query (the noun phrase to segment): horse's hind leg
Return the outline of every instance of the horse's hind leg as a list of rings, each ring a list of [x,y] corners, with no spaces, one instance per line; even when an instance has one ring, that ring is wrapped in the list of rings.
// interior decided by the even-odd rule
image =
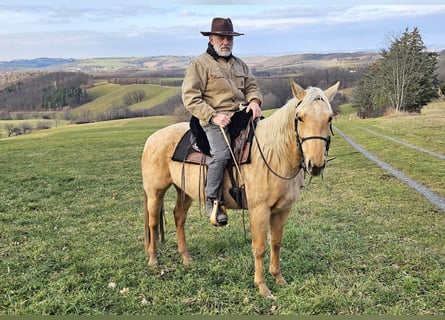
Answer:
[[[159,262],[157,260],[156,249],[156,244],[158,233],[158,229],[162,218],[161,213],[163,202],[163,198],[165,191],[158,191],[153,194],[148,194],[145,190],[144,195],[144,242],[146,254],[147,254],[149,259],[148,264],[151,265],[155,265]]]
[[[182,192],[179,188],[176,188],[177,193],[176,202],[174,210],[174,216],[175,220],[176,230],[178,245],[178,252],[181,254],[184,265],[191,264],[192,260],[189,254],[186,242],[185,232],[184,228],[188,210],[191,205],[193,200],[188,196]]]

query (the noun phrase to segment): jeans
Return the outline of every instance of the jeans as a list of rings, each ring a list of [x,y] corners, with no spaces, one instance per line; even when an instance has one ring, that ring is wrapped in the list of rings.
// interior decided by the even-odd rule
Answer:
[[[208,167],[207,178],[205,190],[207,198],[218,199],[219,197],[219,190],[222,183],[224,172],[227,162],[230,158],[230,150],[219,126],[210,123],[202,128],[205,132],[209,142],[211,155],[208,159],[207,163]],[[227,126],[224,130],[230,145],[230,139],[228,127]]]

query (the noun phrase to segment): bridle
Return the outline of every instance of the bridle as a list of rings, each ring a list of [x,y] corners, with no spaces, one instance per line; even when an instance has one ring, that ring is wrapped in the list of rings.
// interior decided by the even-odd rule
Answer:
[[[256,135],[255,132],[255,128],[254,124],[252,120],[250,122],[254,133],[254,137],[258,147],[259,152],[266,166],[271,173],[280,178],[284,180],[291,180],[295,178],[299,173],[302,168],[305,173],[309,173],[306,167],[304,159],[305,159],[304,153],[302,147],[303,143],[306,141],[316,139],[322,140],[326,142],[325,156],[327,156],[330,148],[331,136],[326,137],[320,136],[316,136],[300,137],[298,130],[298,121],[299,121],[297,117],[295,117],[294,124],[294,128],[296,139],[296,143],[298,148],[301,155],[301,161],[299,165],[299,169],[296,173],[291,176],[287,177],[281,175],[277,173],[271,168],[266,159],[263,153]],[[304,100],[300,100],[297,104],[295,108],[296,110]],[[334,134],[332,127],[332,123],[330,123],[330,131],[333,136]],[[333,160],[334,159],[330,159],[325,162]]]
[[[312,140],[316,139],[325,141],[326,144],[325,149],[325,155],[327,158],[330,147],[331,142],[331,138],[334,134],[332,127],[332,123],[329,123],[331,135],[326,137],[320,136],[315,136],[301,137],[298,132],[298,123],[299,121],[296,117],[295,121],[295,125],[296,143],[301,155],[301,162],[300,167],[306,172],[304,173],[309,173],[306,167],[305,161],[305,157],[302,146],[305,141]],[[330,159],[325,162],[327,162],[332,160],[334,159]]]

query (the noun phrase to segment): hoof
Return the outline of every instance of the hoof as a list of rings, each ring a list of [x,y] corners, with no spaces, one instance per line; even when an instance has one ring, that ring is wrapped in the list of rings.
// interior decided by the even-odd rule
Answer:
[[[259,293],[260,295],[265,297],[273,301],[276,299],[271,292],[267,286],[268,285],[263,284],[259,284],[261,285],[258,285],[259,289]]]
[[[288,282],[282,277],[280,277],[276,279],[276,284],[280,286],[287,286],[288,284]]]
[[[193,259],[189,256],[187,257],[183,257],[183,264],[185,265],[189,265],[193,263]]]
[[[148,263],[148,266],[156,266],[158,263],[156,256],[150,256]]]

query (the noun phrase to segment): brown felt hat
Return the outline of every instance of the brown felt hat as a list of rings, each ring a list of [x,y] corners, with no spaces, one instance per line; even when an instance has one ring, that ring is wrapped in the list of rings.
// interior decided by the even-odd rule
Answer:
[[[230,18],[214,18],[212,21],[211,27],[211,31],[206,32],[202,31],[201,32],[202,35],[207,36],[214,34],[213,35],[234,36],[238,36],[243,35],[243,33],[239,33],[234,31],[232,22]]]

